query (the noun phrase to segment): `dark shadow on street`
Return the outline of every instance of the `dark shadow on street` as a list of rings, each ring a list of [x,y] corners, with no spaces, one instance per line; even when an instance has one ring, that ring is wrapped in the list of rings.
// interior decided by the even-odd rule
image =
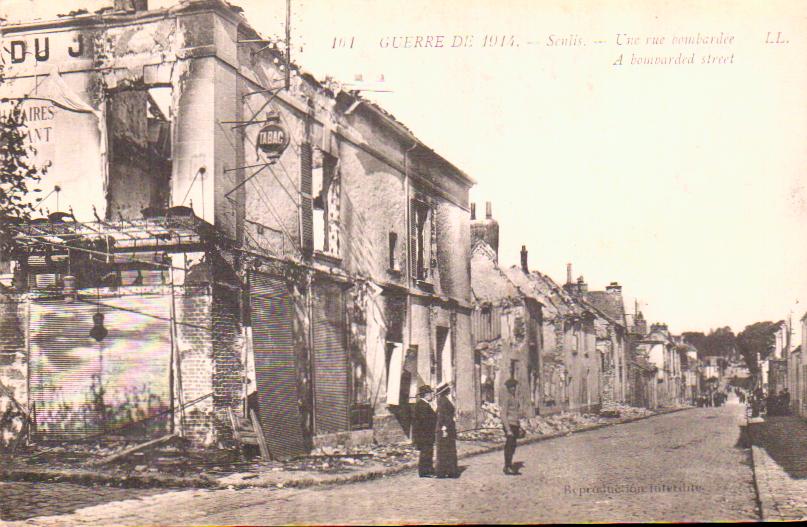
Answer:
[[[790,477],[798,479],[807,479],[807,421],[797,416],[768,416],[763,423],[749,423],[748,428],[748,435],[753,445],[763,448],[771,457]]]
[[[752,444],[749,433],[748,429],[748,425],[741,425],[739,428],[739,435],[737,440],[735,444],[735,448],[742,449],[746,449],[751,448]]]

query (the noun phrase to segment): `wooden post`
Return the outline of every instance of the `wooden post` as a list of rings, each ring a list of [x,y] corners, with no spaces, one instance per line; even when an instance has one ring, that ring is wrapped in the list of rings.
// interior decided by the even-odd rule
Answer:
[[[264,434],[256,415],[254,409],[250,409],[249,413],[253,428],[256,434],[262,458],[267,461],[271,459],[270,453],[266,444]]]

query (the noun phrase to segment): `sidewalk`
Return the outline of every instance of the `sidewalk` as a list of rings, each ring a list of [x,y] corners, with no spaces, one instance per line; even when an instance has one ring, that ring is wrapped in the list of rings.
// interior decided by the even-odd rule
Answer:
[[[763,422],[749,422],[748,431],[752,446],[753,465],[763,521],[792,520],[807,519],[807,420],[796,416],[772,416],[765,418]]]
[[[135,465],[117,465],[103,470],[61,465],[57,468],[25,466],[19,463],[0,470],[0,481],[52,481],[132,487],[239,488],[257,487],[298,488],[363,481],[394,475],[417,467],[417,452],[408,442],[392,445],[358,447],[348,452],[338,448],[326,448],[315,451],[313,455],[283,463],[262,461],[222,463],[213,461],[192,466],[193,475],[181,472],[172,474],[156,468],[151,464]],[[525,439],[518,441],[521,445],[537,442],[604,427],[636,421],[689,408],[682,407],[641,414],[637,412],[617,418],[564,414],[550,417],[551,421],[542,420]],[[461,434],[457,446],[459,460],[502,449],[504,441],[503,433],[494,430]]]

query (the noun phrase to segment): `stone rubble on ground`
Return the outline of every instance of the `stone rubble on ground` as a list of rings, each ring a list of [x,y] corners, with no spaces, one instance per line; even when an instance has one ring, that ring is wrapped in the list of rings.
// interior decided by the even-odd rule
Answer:
[[[617,414],[618,418],[600,416],[593,414],[583,414],[568,412],[537,416],[521,419],[521,425],[528,435],[542,436],[560,433],[568,433],[589,426],[608,423],[650,415],[653,411],[643,408],[637,408],[625,405],[614,405],[609,409]],[[459,434],[461,440],[476,441],[487,441],[504,440],[504,435],[499,414],[500,410],[498,404],[489,402],[483,402],[482,407],[484,414],[482,425],[479,429],[464,431]]]

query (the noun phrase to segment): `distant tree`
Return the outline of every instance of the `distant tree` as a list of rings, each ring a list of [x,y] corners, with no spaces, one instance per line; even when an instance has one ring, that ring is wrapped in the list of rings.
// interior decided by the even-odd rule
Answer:
[[[711,330],[708,335],[701,332],[687,332],[683,333],[684,340],[693,346],[698,350],[698,357],[703,358],[709,356],[717,356],[729,358],[734,355],[736,347],[736,337],[729,326]]]
[[[738,350],[740,354],[744,359],[750,371],[754,373],[758,372],[758,367],[757,360],[764,360],[772,351],[775,344],[775,333],[777,329],[778,323],[767,321],[759,322],[746,326],[744,330],[737,335],[736,341]]]
[[[9,222],[29,219],[34,206],[28,193],[41,191],[35,185],[47,171],[47,165],[41,166],[36,165],[33,159],[35,151],[28,140],[28,133],[21,101],[11,103],[7,111],[0,111],[0,260],[12,247],[11,235],[6,227]],[[2,66],[0,64],[0,87],[4,81]]]
[[[728,358],[735,354],[736,341],[736,337],[730,327],[726,326],[727,327],[718,328],[710,332],[707,338],[714,355]]]
[[[705,353],[706,347],[706,334],[702,332],[685,332],[681,334],[684,340],[684,341],[696,348],[698,351],[698,356],[702,357],[708,354]]]

